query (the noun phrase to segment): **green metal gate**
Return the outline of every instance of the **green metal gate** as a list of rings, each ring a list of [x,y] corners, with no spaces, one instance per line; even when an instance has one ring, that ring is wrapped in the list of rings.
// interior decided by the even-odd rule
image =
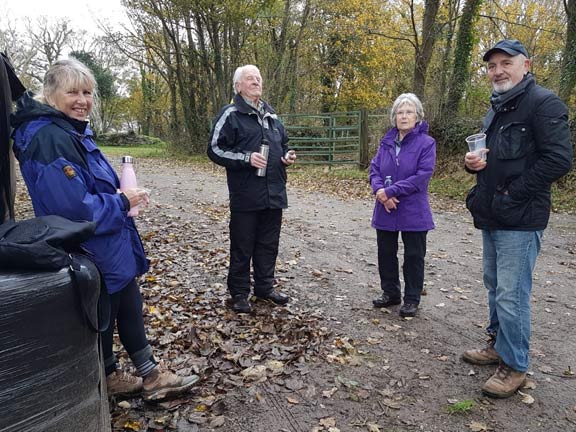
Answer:
[[[285,114],[279,115],[288,133],[290,140],[290,146],[295,149],[298,155],[298,164],[355,164],[361,166],[366,165],[366,151],[368,135],[365,110],[345,112],[322,113],[316,114]]]

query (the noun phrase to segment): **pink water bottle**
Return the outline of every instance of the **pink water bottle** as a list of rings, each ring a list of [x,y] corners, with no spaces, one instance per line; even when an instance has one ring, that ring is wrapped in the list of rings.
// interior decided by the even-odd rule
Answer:
[[[137,187],[137,183],[136,176],[133,164],[133,158],[130,156],[122,156],[122,168],[120,182],[120,190],[123,191]],[[130,208],[130,209],[127,215],[133,217],[138,215],[138,205]]]

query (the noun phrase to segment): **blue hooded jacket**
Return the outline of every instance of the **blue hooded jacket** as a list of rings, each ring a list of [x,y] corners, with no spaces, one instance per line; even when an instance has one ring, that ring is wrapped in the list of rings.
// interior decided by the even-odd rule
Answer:
[[[82,245],[88,252],[102,273],[108,292],[112,294],[121,290],[133,279],[147,271],[149,266],[140,237],[132,218],[127,216],[128,209],[122,197],[118,194],[119,180],[114,170],[94,142],[92,132],[87,123],[70,118],[63,113],[34,99],[29,91],[19,99],[16,112],[12,115],[11,122],[14,132],[14,152],[20,164],[20,169],[30,195],[36,216],[58,215],[74,221],[93,221],[97,223],[96,234]]]
[[[428,135],[428,124],[424,121],[420,121],[402,140],[400,151],[397,156],[395,140],[398,135],[398,130],[395,126],[383,137],[376,155],[371,162],[369,174],[369,178],[374,195],[379,189],[384,188],[387,198],[396,197],[399,201],[395,210],[388,214],[383,204],[376,200],[372,221],[372,226],[378,230],[389,231],[428,231],[434,228],[432,214],[427,195],[429,182],[434,170],[436,154],[436,144],[434,139]],[[386,187],[384,183],[387,176],[391,177],[393,185]]]

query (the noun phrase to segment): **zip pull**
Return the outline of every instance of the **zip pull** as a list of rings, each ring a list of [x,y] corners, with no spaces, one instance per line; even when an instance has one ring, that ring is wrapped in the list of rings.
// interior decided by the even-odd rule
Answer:
[[[395,157],[396,161],[396,166],[399,166],[399,159],[396,155],[396,159]]]

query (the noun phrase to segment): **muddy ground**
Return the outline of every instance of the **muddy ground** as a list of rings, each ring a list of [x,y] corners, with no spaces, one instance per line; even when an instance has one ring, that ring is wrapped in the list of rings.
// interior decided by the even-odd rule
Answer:
[[[347,198],[352,194],[322,193],[323,188],[289,185],[289,209],[285,211],[277,269],[278,289],[293,298],[286,309],[255,301],[252,315],[237,315],[225,309],[228,242],[228,209],[225,177],[222,169],[149,159],[138,163],[139,185],[151,189],[152,205],[141,213],[137,222],[153,267],[142,281],[149,338],[158,356],[179,373],[200,373],[202,380],[190,395],[159,405],[147,405],[138,398],[110,402],[114,431],[330,432],[347,431],[393,432],[540,431],[576,431],[576,345],[573,331],[576,325],[576,217],[554,214],[546,232],[535,274],[532,307],[532,337],[529,387],[505,401],[483,398],[479,387],[493,372],[494,366],[476,367],[460,361],[462,350],[483,345],[487,315],[486,294],[481,279],[481,237],[461,203],[432,198],[436,227],[429,235],[425,278],[426,290],[417,318],[407,321],[398,317],[398,308],[374,309],[370,301],[380,294],[377,267],[375,231],[369,226],[373,204],[370,198]],[[30,215],[22,184],[17,203],[21,217]]]
[[[266,321],[268,313],[283,313],[295,319],[312,318],[318,322],[319,345],[313,355],[305,356],[305,368],[293,363],[289,376],[255,382],[246,378],[242,383],[222,388],[219,422],[193,422],[194,413],[202,409],[191,409],[172,421],[172,427],[184,431],[216,430],[242,432],[360,431],[405,431],[454,432],[490,430],[512,432],[576,430],[576,342],[573,333],[576,323],[576,217],[554,214],[545,237],[535,273],[532,322],[533,326],[529,388],[506,400],[493,400],[483,397],[479,389],[495,367],[474,367],[459,360],[462,350],[483,345],[487,313],[486,296],[481,279],[481,238],[462,205],[433,199],[436,229],[429,234],[426,270],[426,294],[416,319],[400,319],[397,306],[389,309],[372,309],[371,300],[380,294],[377,269],[375,231],[369,226],[373,203],[367,199],[346,199],[289,186],[289,209],[285,211],[278,262],[280,289],[294,299],[285,311],[256,303],[254,316],[248,318],[223,310],[219,313],[229,322],[243,327]],[[139,226],[145,238],[157,229],[154,220],[173,221],[171,226],[192,226],[203,233],[206,250],[227,254],[227,190],[222,170],[157,161],[139,163],[139,183],[152,191],[153,205],[140,215]],[[192,292],[202,286],[213,291],[220,306],[225,300],[225,271],[197,272],[183,284]],[[209,392],[211,368],[202,371],[207,378],[197,392]],[[471,409],[450,410],[449,406],[457,402],[471,403]],[[173,260],[186,259],[175,250]],[[145,409],[132,401],[134,411]]]

